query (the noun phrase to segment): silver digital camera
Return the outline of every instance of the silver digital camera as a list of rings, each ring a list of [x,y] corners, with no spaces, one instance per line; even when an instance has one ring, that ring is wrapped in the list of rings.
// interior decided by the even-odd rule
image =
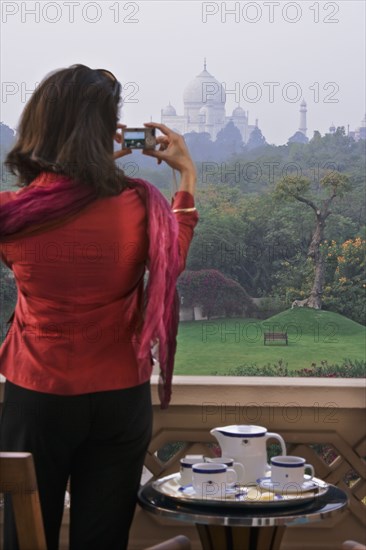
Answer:
[[[156,128],[145,127],[141,128],[126,128],[122,129],[122,149],[155,149],[156,144],[155,129]]]

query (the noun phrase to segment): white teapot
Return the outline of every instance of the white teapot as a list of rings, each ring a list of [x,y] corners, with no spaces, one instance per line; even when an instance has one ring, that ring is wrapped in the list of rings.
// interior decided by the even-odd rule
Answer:
[[[279,434],[268,432],[265,427],[252,425],[230,425],[232,426],[218,427],[213,429],[209,432],[217,439],[222,451],[222,455],[229,456],[244,465],[244,478],[241,480],[243,484],[256,484],[257,479],[264,477],[267,471],[271,469],[267,462],[267,452],[266,443],[269,438],[277,439],[281,446],[281,455],[286,455],[286,448],[284,440]]]

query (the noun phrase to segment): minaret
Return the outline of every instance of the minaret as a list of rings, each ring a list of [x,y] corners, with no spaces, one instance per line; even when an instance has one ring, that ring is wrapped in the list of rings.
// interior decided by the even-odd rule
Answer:
[[[299,131],[303,133],[306,137],[307,127],[306,119],[307,113],[307,105],[304,99],[303,99],[300,105],[300,122]]]

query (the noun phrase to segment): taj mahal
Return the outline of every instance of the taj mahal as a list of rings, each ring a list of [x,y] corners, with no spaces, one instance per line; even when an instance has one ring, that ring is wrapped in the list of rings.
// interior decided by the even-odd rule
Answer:
[[[190,81],[184,90],[183,96],[184,108],[184,115],[178,115],[175,108],[170,104],[161,110],[161,122],[181,134],[185,134],[191,132],[196,132],[200,133],[205,132],[209,133],[212,140],[215,140],[219,131],[226,126],[228,122],[232,121],[239,130],[242,137],[243,143],[247,143],[250,135],[254,128],[258,125],[258,121],[253,125],[249,125],[249,111],[246,111],[239,105],[234,109],[231,116],[227,116],[225,108],[226,98],[225,90],[221,83],[212,75],[207,71],[205,59],[203,71]]]
[[[234,109],[231,116],[227,116],[225,108],[226,94],[224,87],[216,78],[207,71],[205,58],[203,71],[190,81],[183,92],[184,114],[178,115],[173,105],[169,104],[161,110],[161,122],[182,135],[192,132],[202,133],[207,132],[213,141],[216,140],[217,134],[231,121],[239,130],[244,144],[248,143],[249,138],[254,129],[259,127],[257,118],[254,125],[249,125],[249,111],[245,111],[239,104]],[[295,141],[306,144],[309,140],[307,134],[307,105],[304,99],[300,102],[300,117],[298,131],[290,138],[288,142]],[[360,127],[353,131],[348,130],[348,135],[357,141],[366,137],[366,115]],[[333,123],[329,130],[330,134],[335,133],[336,129]]]

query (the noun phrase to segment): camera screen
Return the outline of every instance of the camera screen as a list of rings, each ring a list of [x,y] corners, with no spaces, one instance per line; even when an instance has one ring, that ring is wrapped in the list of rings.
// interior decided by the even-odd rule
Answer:
[[[124,134],[125,141],[126,140],[138,140],[145,139],[145,132],[143,131],[126,131]]]

